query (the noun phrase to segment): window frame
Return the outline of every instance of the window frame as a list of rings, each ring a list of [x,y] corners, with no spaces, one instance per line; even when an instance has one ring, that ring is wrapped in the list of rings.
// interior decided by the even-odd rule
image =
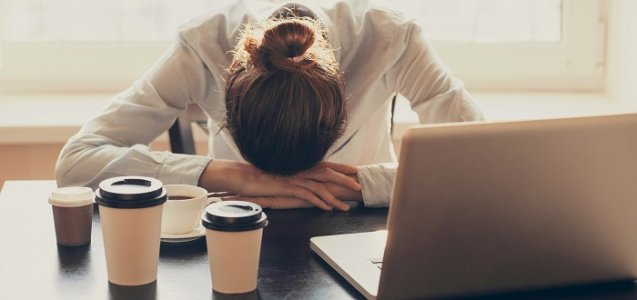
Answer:
[[[604,87],[607,3],[602,0],[562,0],[562,40],[558,42],[538,42],[484,43],[431,41],[444,63],[448,66],[455,76],[464,82],[470,90],[565,91],[601,91]],[[43,42],[0,42],[0,90],[4,93],[65,93],[100,92],[111,93],[124,89],[151,67],[169,46],[171,41],[79,42]]]

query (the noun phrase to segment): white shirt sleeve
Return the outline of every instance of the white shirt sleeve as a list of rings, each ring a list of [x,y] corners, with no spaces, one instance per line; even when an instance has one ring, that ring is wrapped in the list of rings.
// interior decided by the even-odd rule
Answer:
[[[419,116],[421,123],[432,123],[453,122],[474,121],[483,120],[483,114],[464,87],[461,81],[453,77],[448,69],[444,66],[433,48],[425,38],[421,28],[412,21],[405,25],[402,37],[396,40],[404,42],[404,50],[396,62],[388,72],[387,77],[389,84],[410,101],[412,108]]]
[[[158,178],[165,183],[180,183],[196,185],[200,175],[211,159],[207,157],[150,151],[147,145],[170,127],[178,115],[190,103],[205,96],[209,90],[215,88],[206,69],[196,54],[184,39],[180,39],[172,48],[168,50],[154,67],[128,89],[114,97],[102,113],[85,124],[78,133],[69,140],[60,153],[56,167],[56,176],[59,186],[75,185],[96,188],[100,181],[109,177],[125,175],[140,175]]]
[[[482,113],[460,81],[453,77],[440,60],[432,47],[424,37],[419,26],[414,23],[407,23],[401,27],[396,46],[404,50],[386,74],[387,83],[409,100],[413,109],[419,116],[421,123],[460,122],[483,120]],[[389,206],[398,164],[378,164],[359,167],[358,178],[362,186],[362,193],[365,206]]]
[[[388,206],[391,195],[393,191],[393,186],[396,174],[397,167],[397,163],[386,163],[384,164],[376,164],[358,167],[358,178],[362,188],[361,192],[363,196],[364,204],[367,207],[381,207]]]

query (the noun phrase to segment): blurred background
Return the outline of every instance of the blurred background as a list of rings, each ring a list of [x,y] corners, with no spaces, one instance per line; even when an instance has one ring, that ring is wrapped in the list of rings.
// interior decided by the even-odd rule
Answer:
[[[637,100],[633,93],[637,78],[637,0],[376,0],[375,4],[401,11],[406,17],[416,19],[422,26],[444,62],[466,85],[489,119],[494,120],[540,118],[635,111]],[[174,39],[179,24],[229,0],[0,0],[0,186],[6,179],[52,179],[54,163],[63,144],[87,120],[98,112],[114,94],[126,88],[149,68]],[[402,99],[397,106],[395,139],[398,146],[402,130],[418,121]],[[203,154],[207,152],[205,133],[196,131],[197,151]],[[168,150],[166,137],[162,136],[151,145],[156,150]],[[324,6],[335,1],[316,0]],[[260,5],[265,1],[243,0]]]

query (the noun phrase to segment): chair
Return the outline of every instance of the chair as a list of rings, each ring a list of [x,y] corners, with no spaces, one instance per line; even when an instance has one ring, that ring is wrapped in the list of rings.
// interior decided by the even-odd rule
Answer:
[[[192,124],[195,123],[205,131],[207,132],[207,117],[205,114],[197,104],[190,104],[178,117],[168,131],[171,150],[173,153],[190,154],[196,154],[196,150],[192,130]]]

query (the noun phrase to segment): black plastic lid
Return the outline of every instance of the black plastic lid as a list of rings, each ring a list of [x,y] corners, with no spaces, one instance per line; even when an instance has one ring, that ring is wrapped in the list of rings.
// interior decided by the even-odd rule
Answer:
[[[163,186],[162,182],[154,178],[139,176],[121,176],[104,180],[100,182],[99,187],[95,193],[96,197],[96,201],[99,205],[116,208],[141,208],[154,206],[162,204],[167,200],[167,192]]]
[[[268,223],[266,214],[262,212],[262,208],[258,205],[250,202],[240,201],[222,201],[208,205],[205,210],[202,216],[202,225],[207,228],[219,231],[247,231],[265,227]]]

